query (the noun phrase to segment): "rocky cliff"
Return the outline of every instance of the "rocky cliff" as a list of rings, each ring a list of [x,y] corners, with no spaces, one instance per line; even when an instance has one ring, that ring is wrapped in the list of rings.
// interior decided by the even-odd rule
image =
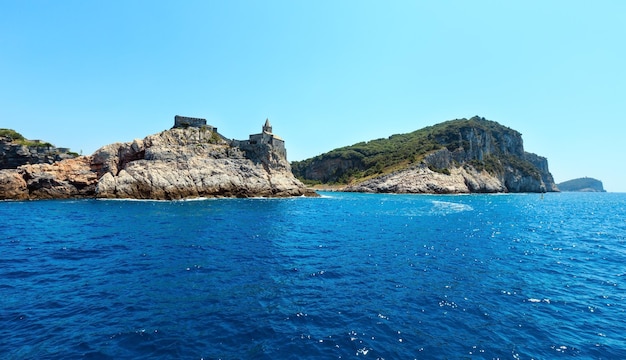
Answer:
[[[524,151],[522,138],[519,132],[483,118],[475,117],[470,119],[453,120],[407,134],[394,135],[390,137],[339,149],[306,161],[294,164],[294,172],[303,179],[324,182],[348,182],[345,191],[368,192],[419,193],[534,192],[558,191],[548,167],[547,159]]]
[[[172,129],[128,143],[116,143],[102,147],[92,155],[65,160],[49,164],[25,165],[13,170],[0,170],[0,199],[87,198],[181,199],[199,197],[257,197],[316,196],[292,175],[290,165],[286,159],[275,153],[270,145],[260,144],[255,151],[244,151],[203,128]]]
[[[0,169],[14,169],[22,165],[29,164],[37,164],[44,163],[51,164],[55,162],[76,157],[77,155],[69,152],[68,149],[58,148],[48,143],[37,141],[27,140],[20,136],[20,141],[7,136],[0,136]]]

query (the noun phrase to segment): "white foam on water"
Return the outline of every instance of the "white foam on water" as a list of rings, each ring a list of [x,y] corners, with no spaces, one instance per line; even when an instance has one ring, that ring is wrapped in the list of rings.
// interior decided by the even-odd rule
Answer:
[[[433,207],[432,211],[440,213],[452,213],[468,211],[472,211],[475,209],[469,205],[460,203],[445,201],[432,200]]]

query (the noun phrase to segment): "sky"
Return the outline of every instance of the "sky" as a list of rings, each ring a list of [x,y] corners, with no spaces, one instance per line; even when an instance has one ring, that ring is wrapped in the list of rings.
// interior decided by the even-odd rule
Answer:
[[[106,144],[131,141],[171,128],[175,115],[205,118],[227,138],[244,139],[259,131],[268,117],[275,133],[285,139],[289,161],[303,160],[345,145],[413,131],[451,119],[481,116],[521,132],[526,150],[546,157],[556,182],[587,176],[602,180],[607,191],[626,192],[625,141],[626,115],[626,1],[558,1],[370,1],[366,0],[264,1],[160,1],[154,0],[58,1],[0,0],[0,128],[12,128],[30,139],[39,139],[88,155]]]

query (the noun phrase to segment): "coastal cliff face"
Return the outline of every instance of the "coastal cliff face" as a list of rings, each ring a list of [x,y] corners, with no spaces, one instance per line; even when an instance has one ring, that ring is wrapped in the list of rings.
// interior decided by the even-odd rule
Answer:
[[[447,150],[440,150],[425,159],[423,163],[384,176],[378,177],[353,185],[346,186],[345,190],[351,192],[398,193],[429,193],[444,194],[467,193],[537,192],[549,192],[558,191],[549,173],[545,175],[547,182],[533,174],[529,174],[510,165],[503,166],[503,172],[494,174],[483,169],[479,170],[474,166],[467,164],[460,166],[453,166],[454,159],[451,163],[442,159],[452,159],[452,154]],[[445,173],[431,169],[446,169]]]
[[[524,151],[522,138],[519,132],[482,118],[475,117],[471,119],[453,120],[408,134],[395,135],[391,137],[340,149],[303,162],[296,165],[296,174],[304,179],[320,181],[338,181],[350,173],[354,179],[345,187],[345,191],[393,193],[485,193],[508,192],[549,192],[558,190],[548,169],[547,159]],[[385,166],[391,170],[385,171]]]
[[[131,142],[110,144],[99,149],[92,156],[83,156],[50,164],[26,165],[13,170],[0,170],[0,199],[87,198],[181,199],[199,197],[263,197],[316,196],[292,175],[289,163],[269,146],[261,144],[253,151],[244,151],[229,144],[205,129],[191,127],[172,129]]]
[[[359,158],[343,158],[337,157],[335,158],[330,158],[319,161],[312,162],[310,166],[304,167],[301,172],[302,178],[315,180],[325,182],[331,180],[336,180],[343,174],[355,169],[360,170],[364,170],[364,165]]]
[[[438,194],[477,193],[488,193],[505,192],[506,188],[499,179],[484,171],[479,172],[474,169],[467,169],[462,167],[450,169],[448,174],[441,173],[431,170],[426,166],[418,165],[410,168],[372,179],[353,185],[346,186],[345,191],[352,192],[387,193],[415,193]]]
[[[548,169],[546,158],[524,151],[522,139],[519,133],[512,131],[494,133],[484,129],[469,127],[461,130],[458,134],[460,146],[451,152],[447,147],[427,154],[420,164],[360,183],[346,187],[346,191],[362,192],[425,193],[436,193],[440,194],[455,193],[549,192],[559,191]],[[437,141],[445,144],[447,139],[442,138]]]
[[[95,173],[90,169],[90,157],[81,156],[76,158],[65,160],[51,164],[42,164],[24,165],[17,168],[0,170],[0,199],[26,200],[31,199],[61,199],[70,198],[93,197],[97,178]]]

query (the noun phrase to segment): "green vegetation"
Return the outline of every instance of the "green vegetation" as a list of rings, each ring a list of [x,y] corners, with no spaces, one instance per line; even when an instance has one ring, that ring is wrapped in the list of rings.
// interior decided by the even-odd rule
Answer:
[[[2,128],[1,130],[0,128],[0,136],[8,137],[15,141],[18,140],[25,140],[25,138],[19,133],[14,130],[10,129],[6,129]]]
[[[48,142],[34,141],[26,139],[23,135],[11,129],[0,129],[0,136],[8,137],[8,138],[12,139],[12,142],[18,144],[31,147],[52,147],[53,145]]]
[[[302,181],[304,185],[309,186],[322,185],[322,182],[318,180],[313,180],[303,179]]]
[[[53,145],[51,143],[47,142],[36,141],[26,140],[21,140],[17,141],[13,141],[21,145],[27,146],[30,147],[53,147]]]
[[[439,173],[446,175],[450,175],[451,173],[449,169],[445,168],[436,168],[435,166],[431,165],[428,166],[428,167],[431,171]]]
[[[445,122],[405,134],[398,134],[383,138],[339,148],[312,158],[291,163],[293,172],[301,181],[316,180],[326,183],[338,183],[345,184],[389,173],[423,161],[424,157],[436,150],[447,148],[453,152],[461,149],[468,153],[472,150],[468,137],[472,133],[489,133],[501,153],[485,156],[482,160],[472,159],[467,162],[479,170],[502,174],[506,164],[520,170],[524,173],[538,178],[539,172],[532,164],[514,155],[506,154],[502,149],[508,146],[505,139],[516,138],[520,136],[519,132],[477,116],[470,119],[458,119]],[[444,174],[450,174],[449,169],[430,166],[431,170]],[[317,177],[307,178],[305,174],[315,173]]]
[[[213,131],[211,134],[210,140],[209,142],[213,144],[217,144],[221,142],[222,140],[217,132]]]
[[[508,155],[503,156],[503,161],[512,167],[518,170],[525,176],[529,176],[535,179],[540,180],[541,178],[541,174],[539,170],[534,165],[527,161],[518,157]]]

